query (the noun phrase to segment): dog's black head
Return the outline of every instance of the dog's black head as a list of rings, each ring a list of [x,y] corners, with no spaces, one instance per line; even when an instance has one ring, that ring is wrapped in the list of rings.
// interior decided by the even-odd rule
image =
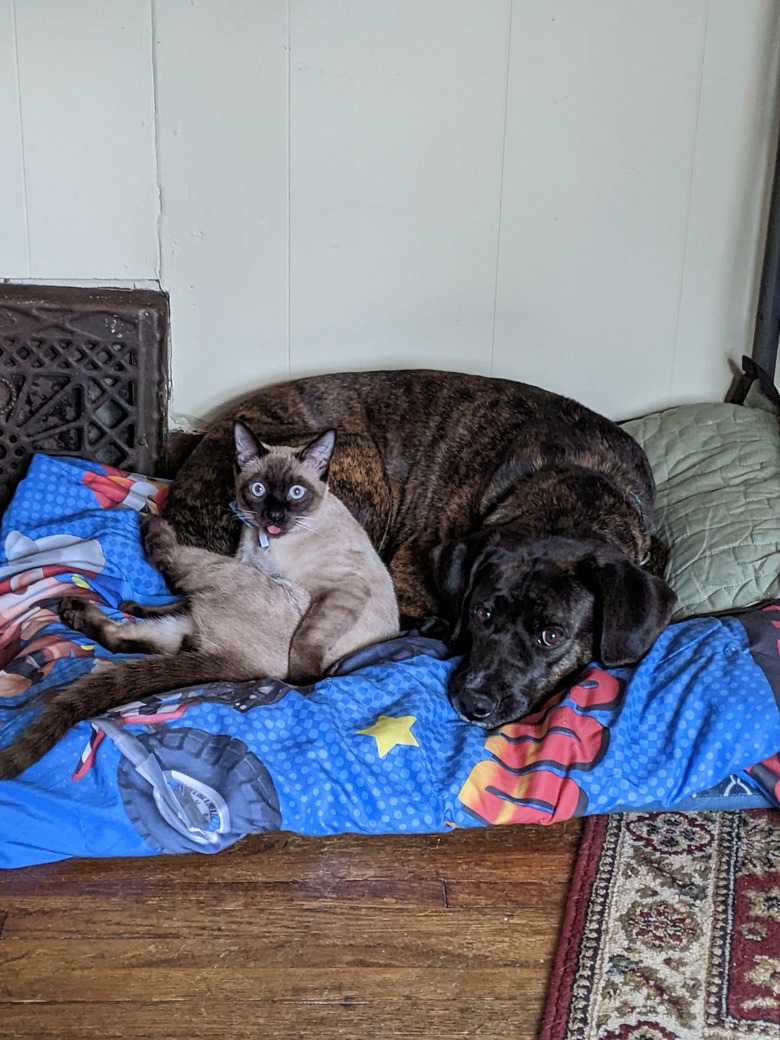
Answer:
[[[668,584],[632,563],[617,547],[553,536],[524,544],[494,531],[447,545],[437,552],[436,567],[444,593],[461,601],[462,608],[453,646],[465,655],[452,677],[448,699],[462,718],[488,729],[520,718],[536,708],[593,659],[611,668],[638,662],[669,621],[675,597]]]

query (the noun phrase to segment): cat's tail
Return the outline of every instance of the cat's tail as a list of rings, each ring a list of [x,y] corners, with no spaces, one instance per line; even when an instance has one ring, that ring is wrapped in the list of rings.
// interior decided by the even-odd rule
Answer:
[[[222,656],[205,654],[195,651],[187,651],[171,656],[153,656],[123,661],[116,665],[100,667],[52,695],[42,712],[12,744],[0,751],[0,780],[15,778],[44,756],[76,724],[146,696],[214,681],[240,681],[257,677],[237,673],[234,664]]]

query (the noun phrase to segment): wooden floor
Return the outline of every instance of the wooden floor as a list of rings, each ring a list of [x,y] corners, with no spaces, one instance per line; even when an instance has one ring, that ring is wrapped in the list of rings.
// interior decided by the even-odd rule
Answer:
[[[544,828],[535,826],[457,832],[448,836],[313,839],[281,835],[254,837],[219,855],[93,861],[75,860],[0,874],[0,1037],[153,1040],[310,1040],[386,1038],[535,1040],[580,825],[571,823]]]

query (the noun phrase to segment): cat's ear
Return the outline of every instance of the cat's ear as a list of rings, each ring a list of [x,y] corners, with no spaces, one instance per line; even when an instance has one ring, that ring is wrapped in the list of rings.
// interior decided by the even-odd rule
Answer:
[[[321,481],[326,482],[328,474],[329,464],[335,447],[336,431],[332,429],[322,434],[303,448],[300,454],[300,460],[306,466],[315,469],[319,476]]]
[[[267,449],[241,421],[237,420],[234,423],[234,433],[236,462],[239,468],[243,468],[253,459],[259,459],[267,453]]]

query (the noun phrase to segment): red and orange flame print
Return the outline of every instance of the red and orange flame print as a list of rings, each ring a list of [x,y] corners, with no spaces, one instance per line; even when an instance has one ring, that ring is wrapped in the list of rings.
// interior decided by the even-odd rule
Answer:
[[[92,491],[101,508],[108,509],[124,506],[142,512],[157,514],[161,512],[169,490],[167,482],[160,481],[119,470],[104,464],[101,472],[86,471],[82,478],[82,483]]]
[[[609,730],[589,713],[614,710],[622,701],[624,682],[597,668],[590,668],[578,684],[540,711],[516,723],[506,724],[488,737],[484,746],[490,757],[475,764],[458,797],[468,813],[487,824],[541,823],[548,824],[583,815],[588,805],[587,795],[570,774],[590,771],[603,758],[609,744]]]

